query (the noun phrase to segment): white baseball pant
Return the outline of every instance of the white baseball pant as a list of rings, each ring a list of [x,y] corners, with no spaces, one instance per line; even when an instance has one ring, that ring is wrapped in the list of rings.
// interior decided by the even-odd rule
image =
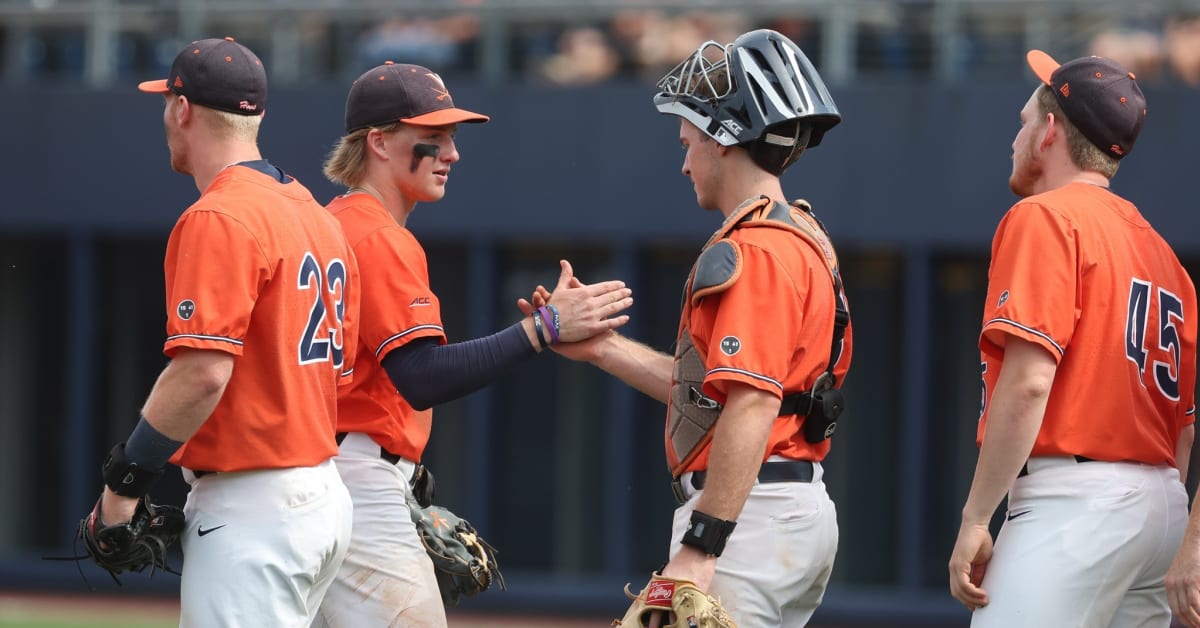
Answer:
[[[182,540],[184,558],[181,583],[181,628],[260,628],[264,626],[304,628],[309,625],[346,552],[350,538],[352,513],[350,497],[330,459],[316,466],[205,475],[199,478],[186,469],[183,476],[191,486],[184,509],[187,523]]]
[[[717,561],[716,572],[709,593],[717,597],[740,628],[798,628],[805,625],[821,602],[832,571],[838,542],[837,509],[824,488],[822,466],[815,462],[813,482],[757,483],[753,486],[724,551]],[[681,480],[689,500],[675,511],[670,556],[676,555],[701,491],[693,491],[688,473]]]
[[[445,628],[447,621],[432,562],[420,541],[407,502],[409,482],[416,464],[403,459],[394,465],[381,458],[379,445],[365,434],[349,433],[341,443],[339,455],[335,459],[338,470],[349,491],[354,507],[354,518],[349,550],[333,584],[320,608],[314,628],[378,628],[394,626],[419,626],[423,628]]]
[[[1188,516],[1186,491],[1175,467],[1093,461],[1078,462],[1072,457],[1035,457],[1027,463],[1028,475],[1016,479],[1010,489],[1008,511],[982,584],[989,597],[989,605],[973,613],[972,628],[1010,628],[1016,626],[1035,628],[1167,628],[1171,621],[1163,579],[1181,542]]]

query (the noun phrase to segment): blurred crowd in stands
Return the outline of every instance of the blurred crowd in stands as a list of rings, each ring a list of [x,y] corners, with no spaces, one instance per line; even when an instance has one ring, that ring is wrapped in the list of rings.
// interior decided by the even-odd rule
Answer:
[[[667,11],[641,9],[616,11],[608,18],[570,21],[524,17],[506,20],[505,76],[520,81],[563,86],[582,86],[614,81],[654,81],[707,40],[727,42],[748,29],[764,27],[780,30],[799,43],[814,63],[821,67],[823,24],[820,17],[805,15],[800,8],[783,17],[750,17],[745,12],[718,10]],[[385,60],[423,64],[451,77],[478,74],[488,51],[481,49],[483,26],[479,12],[443,13],[360,22],[303,14],[291,17],[300,37],[301,57],[298,83],[346,78]],[[1066,18],[1073,28],[1053,31],[1054,53],[1067,57],[1090,53],[1113,57],[1128,67],[1145,83],[1200,86],[1200,16],[1175,14],[1132,20],[1084,13]],[[939,68],[934,2],[865,2],[857,4],[852,37],[853,71],[858,75],[932,76]],[[960,16],[951,71],[958,77],[1010,78],[1022,72],[1029,16],[1020,10]],[[16,68],[26,80],[66,78],[83,72],[86,45],[83,28],[49,28],[24,33],[20,45],[12,45],[10,31],[0,22],[0,54],[19,57],[3,61],[7,73]],[[153,29],[119,31],[116,70],[119,77],[157,76],[164,72],[180,42]],[[257,50],[270,67],[270,25],[233,23],[225,31]]]
[[[1136,74],[1140,81],[1152,84],[1166,82],[1180,83],[1195,87],[1200,85],[1200,15],[1169,16],[1162,24],[1133,23],[1101,32],[1092,39],[1088,49],[1088,53],[1113,58]]]

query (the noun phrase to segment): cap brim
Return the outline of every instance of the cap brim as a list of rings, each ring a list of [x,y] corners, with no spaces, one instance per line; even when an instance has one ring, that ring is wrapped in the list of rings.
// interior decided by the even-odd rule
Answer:
[[[143,82],[138,85],[139,91],[149,93],[165,94],[170,91],[167,84],[167,79],[162,79]]]
[[[1034,49],[1027,52],[1027,62],[1037,77],[1046,85],[1051,85],[1051,77],[1055,70],[1059,68],[1060,64],[1049,55],[1043,51]]]
[[[457,108],[449,108],[435,111],[410,118],[404,118],[399,121],[409,124],[423,126],[437,126],[460,123],[482,123],[490,120],[489,116]]]

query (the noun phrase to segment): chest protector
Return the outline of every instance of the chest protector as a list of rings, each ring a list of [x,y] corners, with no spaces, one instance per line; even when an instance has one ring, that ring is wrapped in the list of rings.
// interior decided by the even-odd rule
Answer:
[[[707,242],[692,270],[686,286],[676,350],[666,432],[668,461],[673,476],[678,477],[711,440],[712,431],[722,409],[721,404],[702,393],[706,371],[704,361],[693,344],[688,326],[691,310],[704,297],[722,292],[735,283],[742,272],[742,258],[738,243],[728,237],[735,229],[754,228],[774,228],[791,232],[804,244],[813,248],[825,262],[834,288],[836,307],[835,324],[828,367],[807,391],[785,391],[779,416],[805,415],[805,437],[809,442],[818,443],[832,435],[844,404],[833,370],[841,353],[841,344],[849,319],[836,255],[825,228],[813,214],[810,204],[800,199],[787,206],[763,197],[745,202]]]

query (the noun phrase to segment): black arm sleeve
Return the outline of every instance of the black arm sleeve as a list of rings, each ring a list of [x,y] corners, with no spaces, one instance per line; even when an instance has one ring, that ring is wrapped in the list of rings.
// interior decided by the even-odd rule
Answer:
[[[417,339],[386,354],[381,363],[399,393],[418,411],[462,397],[490,383],[514,365],[537,353],[519,322],[492,335],[459,343],[440,345],[436,339],[426,338]]]

